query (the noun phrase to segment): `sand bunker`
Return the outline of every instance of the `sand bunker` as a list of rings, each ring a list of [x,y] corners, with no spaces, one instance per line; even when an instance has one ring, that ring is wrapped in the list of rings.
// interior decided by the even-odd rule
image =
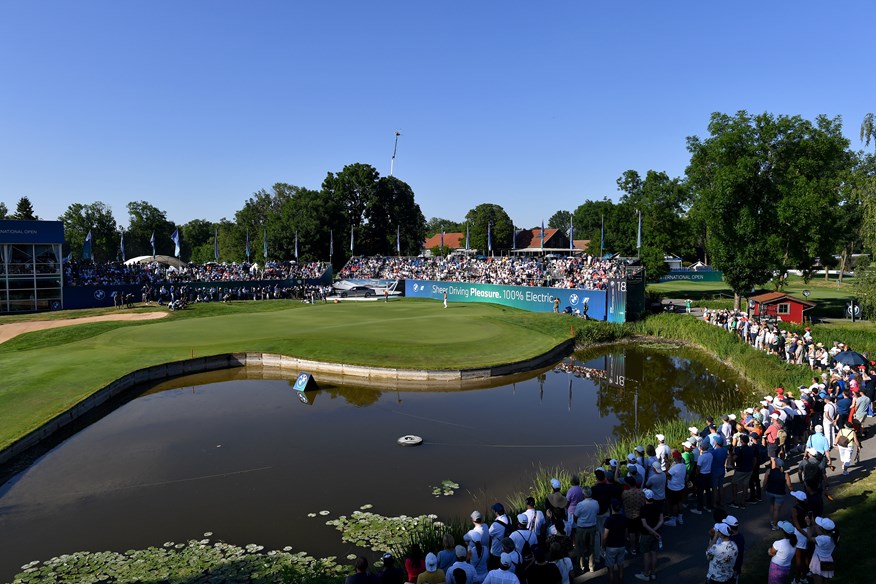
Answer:
[[[124,313],[69,319],[65,319],[41,321],[32,321],[0,325],[0,344],[5,342],[21,334],[35,331],[94,322],[111,321],[152,320],[165,317],[168,312],[149,312],[145,313]]]

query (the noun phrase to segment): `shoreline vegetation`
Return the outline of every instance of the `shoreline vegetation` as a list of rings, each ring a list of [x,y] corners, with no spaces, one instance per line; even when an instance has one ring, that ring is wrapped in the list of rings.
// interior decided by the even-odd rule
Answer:
[[[292,582],[307,584],[338,584],[348,571],[349,557],[339,563],[336,557],[318,559],[288,549],[265,552],[254,543],[243,547],[206,540],[175,544],[169,541],[162,547],[128,551],[122,554],[111,552],[83,552],[24,565],[13,582],[64,582],[70,579],[105,576],[104,581],[126,581],[158,576],[188,583],[217,581]],[[752,388],[745,398],[753,400],[779,386],[794,388],[811,380],[812,374],[806,366],[787,365],[774,357],[748,346],[731,333],[688,316],[659,314],[638,322],[619,324],[546,316],[555,322],[539,322],[536,330],[557,330],[556,321],[562,322],[561,328],[572,325],[578,350],[609,344],[636,342],[669,342],[694,348],[727,365],[749,381]],[[331,520],[347,542],[352,536],[359,547],[371,549],[376,554],[389,550],[398,555],[414,542],[430,548],[440,548],[440,538],[447,531],[459,540],[469,527],[463,517],[440,522],[434,515],[389,517],[357,511],[350,515]],[[687,437],[690,419],[662,421],[640,433],[614,437],[599,447],[593,457],[594,462],[609,458],[622,459],[635,445],[649,443],[654,433],[666,434],[668,444],[677,444]],[[507,498],[506,508],[522,511],[527,495],[541,502],[550,491],[549,478],[556,477],[568,486],[573,472],[582,474],[582,484],[591,483],[591,469],[553,468],[535,469],[530,492],[514,494]],[[855,327],[824,324],[812,326],[813,336],[826,344],[836,340],[847,342],[857,351],[876,353],[876,336],[867,326]],[[861,514],[837,513],[847,522],[854,522]],[[405,534],[388,541],[381,533]],[[842,489],[837,492],[837,506],[842,508]],[[787,328],[802,331],[802,327],[783,325]],[[484,501],[485,512],[490,502]]]

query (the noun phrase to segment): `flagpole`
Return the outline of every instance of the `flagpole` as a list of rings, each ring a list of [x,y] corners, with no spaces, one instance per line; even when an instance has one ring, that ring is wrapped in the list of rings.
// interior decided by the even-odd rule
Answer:
[[[393,176],[394,168],[394,162],[396,157],[398,140],[399,136],[401,135],[399,131],[395,131],[395,141],[392,158],[391,159],[391,166],[389,176]]]

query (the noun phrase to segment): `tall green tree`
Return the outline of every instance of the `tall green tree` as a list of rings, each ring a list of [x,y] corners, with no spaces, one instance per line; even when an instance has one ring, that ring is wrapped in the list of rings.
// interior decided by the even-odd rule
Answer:
[[[8,210],[5,204],[6,203],[0,202],[0,220],[8,219],[7,218],[8,214]]]
[[[769,281],[774,271],[782,273],[789,267],[806,267],[817,253],[823,253],[827,246],[822,243],[825,213],[836,206],[842,186],[850,167],[846,140],[842,138],[840,120],[818,116],[814,124],[799,117],[776,116],[766,113],[754,116],[740,110],[735,116],[719,113],[713,114],[708,128],[710,136],[704,140],[695,136],[687,138],[691,160],[686,172],[694,195],[695,215],[704,222],[708,248],[713,264],[724,272],[725,279],[735,293],[737,307],[739,298],[753,288]]]
[[[176,228],[175,224],[167,219],[165,212],[144,201],[131,201],[127,206],[129,217],[128,227],[125,233],[126,256],[130,257],[153,255],[150,240],[154,232],[155,238],[156,254],[173,256],[175,249],[171,236]]]
[[[209,221],[202,219],[195,219],[188,222],[180,227],[181,243],[180,241],[181,253],[181,260],[187,262],[206,263],[204,262],[214,261],[214,250],[213,245],[215,224]]]
[[[572,219],[575,230],[575,237],[579,239],[590,239],[588,254],[599,256],[601,250],[605,253],[615,253],[620,234],[619,225],[615,217],[616,213],[616,204],[606,197],[601,200],[587,200],[576,208],[572,215]],[[605,226],[605,243],[601,238],[603,222]]]
[[[548,221],[548,227],[568,232],[568,231],[572,217],[572,213],[565,210],[559,210],[553,214]]]
[[[285,259],[293,259],[295,250],[295,233],[299,236],[299,262],[328,261],[332,237],[334,240],[334,255],[332,259],[338,261],[336,265],[340,266],[349,253],[349,232],[346,228],[341,208],[337,202],[325,196],[319,191],[301,188],[283,205],[276,236],[281,239],[277,243]]]
[[[492,240],[492,250],[495,255],[511,249],[513,224],[509,216],[499,204],[483,203],[470,210],[466,215],[466,220],[469,224],[470,240],[471,248],[477,249],[484,253],[488,253],[488,223],[490,226],[490,232]]]
[[[115,261],[120,259],[120,235],[117,224],[110,207],[102,202],[98,201],[90,204],[72,203],[58,220],[64,223],[65,247],[65,253],[72,252],[74,257],[81,258],[85,240],[90,231],[92,235],[92,254],[95,262]]]
[[[377,189],[377,195],[368,210],[369,230],[368,239],[376,253],[388,255],[418,255],[425,239],[426,227],[426,220],[419,206],[416,202],[413,189],[406,183],[392,176],[379,178]]]
[[[876,141],[876,120],[873,113],[867,113],[862,122],[860,130],[860,139],[866,146],[870,145],[871,140]]]
[[[424,239],[427,239],[439,233],[444,229],[445,233],[461,232],[465,233],[465,222],[458,222],[438,217],[433,217],[426,222],[425,235]]]
[[[27,196],[23,196],[18,200],[15,213],[9,217],[9,219],[20,220],[38,220],[39,218],[34,212],[32,204]]]

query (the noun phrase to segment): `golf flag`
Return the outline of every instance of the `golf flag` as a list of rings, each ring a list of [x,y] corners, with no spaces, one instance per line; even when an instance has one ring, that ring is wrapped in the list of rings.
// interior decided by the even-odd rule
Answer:
[[[601,218],[600,244],[600,258],[604,256],[604,242],[605,238],[604,219],[604,215],[602,215]]]
[[[329,249],[330,260],[333,256],[333,230],[330,230],[330,251]]]
[[[542,219],[541,228],[541,244],[542,252],[544,249],[544,238],[545,232],[544,234],[545,229],[544,228],[544,222]]]
[[[246,235],[245,249],[245,253],[247,260],[248,261],[249,261],[250,255],[250,245],[249,232],[247,228]]]
[[[440,246],[443,252],[444,244],[444,237],[445,233],[444,228],[442,225],[440,241]]]
[[[156,254],[155,237],[155,234],[153,230],[150,240],[151,245],[153,254],[153,258]]]
[[[470,242],[469,235],[470,237],[469,230],[469,225],[467,221],[466,223],[466,233],[465,248],[467,253],[468,253],[470,245],[469,246]]]
[[[92,231],[88,231],[83,247],[82,256],[82,260],[88,260],[93,259],[92,252]]]
[[[125,255],[124,238],[124,232],[122,231],[120,235],[120,250],[121,260],[123,263],[126,259]]]
[[[177,227],[171,236],[171,238],[175,245],[175,251],[174,256],[178,258],[180,255],[180,240],[179,233]]]
[[[214,258],[217,263],[219,259],[219,255],[218,232],[218,228],[215,228],[214,233]]]
[[[512,249],[516,249],[516,238],[517,232],[516,227],[512,225]]]
[[[263,232],[263,256],[265,260],[267,260],[268,254],[268,249],[267,236],[266,227]],[[296,233],[296,240],[297,238],[297,231]],[[297,259],[297,255],[296,253],[296,257]]]
[[[351,254],[354,250],[354,228],[351,224],[350,248]]]
[[[492,252],[491,228],[491,222],[488,222],[488,252]]]
[[[638,218],[637,241],[637,249],[641,249],[642,233],[642,215],[641,211],[637,210]]]
[[[299,255],[298,244],[298,233],[296,230],[295,235],[295,243],[294,252],[296,260],[298,260]]]
[[[396,240],[397,248],[397,252],[399,256],[400,254],[401,249],[400,244],[400,225],[397,225],[397,242]]]

